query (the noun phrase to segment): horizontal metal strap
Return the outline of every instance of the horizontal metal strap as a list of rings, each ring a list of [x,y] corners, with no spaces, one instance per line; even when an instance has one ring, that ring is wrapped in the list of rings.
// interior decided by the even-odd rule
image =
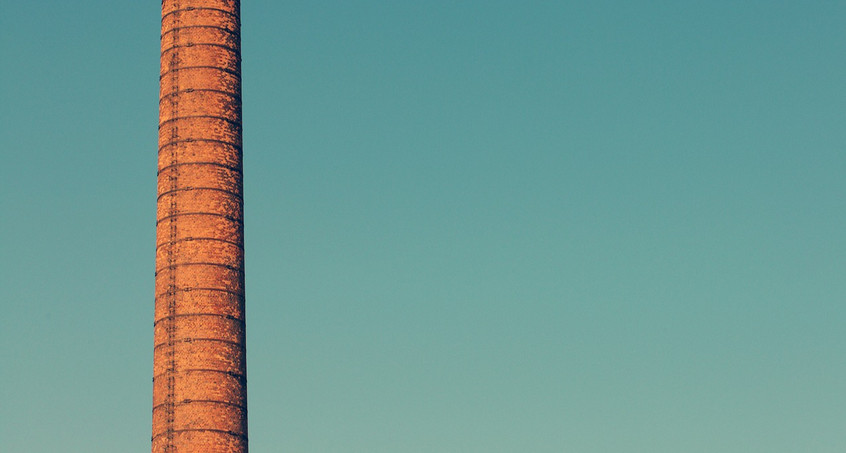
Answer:
[[[184,337],[184,338],[173,340],[173,343],[183,343],[204,342],[217,342],[237,346],[241,349],[245,349],[245,345],[242,343],[229,340],[209,338],[202,338]],[[171,343],[162,343],[154,345],[154,350],[164,346],[167,346]]]
[[[165,143],[159,147],[158,152],[159,154],[166,147],[182,143],[203,142],[209,142],[223,144],[231,146],[239,150],[243,149],[241,144],[239,144],[216,139],[198,138],[188,138],[184,139],[180,139]]]
[[[224,67],[204,65],[196,65],[194,66],[182,66],[170,69],[160,74],[160,80],[170,73],[184,70],[199,69],[212,69],[219,70],[226,73],[236,76],[240,78],[240,71],[234,71]]]
[[[172,218],[183,216],[194,215],[200,215],[220,217],[238,223],[243,223],[242,219],[237,218],[223,214],[218,213],[202,212],[180,212],[182,213],[170,214],[159,219],[158,219],[156,223],[157,225],[163,221],[168,220]]]
[[[164,266],[160,268],[155,271],[155,275],[158,275],[162,270],[176,269],[177,267],[200,266],[207,266],[224,268],[235,272],[242,273],[244,272],[244,269],[229,265],[221,263],[201,262],[188,262],[186,263],[177,263],[170,265]]]
[[[157,438],[171,433],[194,432],[215,432],[229,435],[243,439],[245,441],[247,440],[247,436],[243,434],[225,430],[211,429],[205,428],[193,428],[189,429],[169,429],[162,433],[152,436],[151,441]]]
[[[222,288],[198,287],[185,287],[181,288],[177,288],[153,295],[156,299],[178,293],[186,292],[199,291],[203,291],[220,292],[225,293],[244,299],[246,295],[242,292],[234,291],[228,289]]]
[[[224,49],[233,53],[240,59],[241,54],[240,49],[231,47],[223,44],[213,43],[185,43],[187,44],[175,45],[165,49],[161,50],[161,55],[163,56],[167,53],[176,49],[182,48],[186,48],[198,46],[205,46],[218,47]]]
[[[153,376],[153,381],[159,378],[164,377],[169,374],[187,374],[193,372],[205,372],[212,373],[225,374],[238,379],[243,382],[247,381],[246,380],[244,374],[224,370],[210,369],[193,368],[180,369],[182,370],[166,371],[158,375]]]
[[[164,242],[157,244],[156,249],[157,250],[163,246],[172,245],[177,243],[195,241],[210,241],[224,243],[232,245],[244,250],[244,248],[242,244],[238,242],[225,239],[209,237],[187,237],[183,238]]]
[[[213,400],[198,400],[186,399],[172,404],[172,406],[180,406],[195,403],[218,404],[225,405],[238,408],[243,410],[247,409],[245,405],[225,401]],[[152,407],[154,412],[158,409],[167,407],[170,403],[162,403]]]
[[[202,10],[209,10],[221,12],[234,17],[240,21],[239,14],[231,11],[218,8],[202,7],[195,7],[191,6],[191,7],[176,9],[162,15],[162,21],[163,23],[165,18],[173,14],[187,11]]]
[[[238,199],[239,200],[243,200],[243,195],[240,193],[228,190],[215,187],[183,187],[181,188],[173,189],[163,192],[157,196],[157,201],[161,200],[162,197],[169,195],[176,192],[188,191],[199,190],[207,190],[220,192],[228,194]]]
[[[158,325],[161,321],[170,321],[182,317],[218,317],[223,318],[245,324],[245,319],[237,318],[231,315],[228,315],[216,313],[184,313],[180,314],[169,315],[165,316],[154,321],[154,327]]]
[[[159,123],[159,130],[168,123],[180,120],[187,119],[218,119],[224,121],[240,128],[242,127],[242,124],[238,121],[233,120],[226,117],[213,115],[190,115],[184,116],[170,118]]]
[[[160,34],[162,38],[166,35],[170,33],[185,29],[200,28],[209,28],[216,29],[227,32],[233,35],[240,37],[240,30],[232,30],[227,28],[214,25],[188,25],[184,26],[171,27],[168,30]]]
[[[163,172],[172,168],[183,166],[213,166],[221,168],[235,172],[241,174],[243,170],[239,167],[223,164],[218,162],[202,161],[194,161],[192,162],[180,162],[168,165],[159,169],[157,173],[159,175]]]
[[[235,93],[222,90],[203,88],[186,88],[188,89],[178,90],[172,91],[164,95],[159,98],[160,102],[164,101],[166,99],[174,96],[178,94],[186,93],[199,92],[212,92],[227,95],[234,98],[238,98],[240,95],[240,93]]]

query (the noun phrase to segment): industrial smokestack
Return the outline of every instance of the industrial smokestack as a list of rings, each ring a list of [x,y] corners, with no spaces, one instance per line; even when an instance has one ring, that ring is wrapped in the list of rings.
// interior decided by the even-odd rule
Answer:
[[[162,0],[156,268],[152,442],[152,452],[242,453],[248,451],[244,297],[244,277],[240,47],[240,2],[236,0]]]

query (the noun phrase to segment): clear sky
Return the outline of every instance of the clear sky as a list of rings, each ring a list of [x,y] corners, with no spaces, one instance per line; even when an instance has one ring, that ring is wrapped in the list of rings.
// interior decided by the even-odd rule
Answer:
[[[254,452],[363,453],[633,453],[821,453],[846,451],[846,152],[846,3],[835,1],[381,1],[245,0],[242,5],[250,439]],[[0,450],[10,452],[148,452],[150,440],[159,13],[158,1],[0,1]]]

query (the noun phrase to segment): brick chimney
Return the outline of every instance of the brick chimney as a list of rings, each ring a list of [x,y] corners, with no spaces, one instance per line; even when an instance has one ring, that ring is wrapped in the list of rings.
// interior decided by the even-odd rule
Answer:
[[[240,0],[162,0],[162,6],[155,298],[152,452],[242,453],[248,451],[244,295],[241,80],[240,73]]]

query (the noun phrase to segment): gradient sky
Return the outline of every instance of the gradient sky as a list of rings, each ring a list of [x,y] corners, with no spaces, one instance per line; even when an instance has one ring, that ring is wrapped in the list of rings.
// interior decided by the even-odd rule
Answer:
[[[846,451],[846,177],[846,26],[846,3],[834,1],[442,1],[247,1],[242,5],[250,442],[254,452],[363,453],[632,453],[781,453]],[[133,452],[150,451],[159,25],[158,1],[0,1],[0,414],[0,450],[10,452]]]

